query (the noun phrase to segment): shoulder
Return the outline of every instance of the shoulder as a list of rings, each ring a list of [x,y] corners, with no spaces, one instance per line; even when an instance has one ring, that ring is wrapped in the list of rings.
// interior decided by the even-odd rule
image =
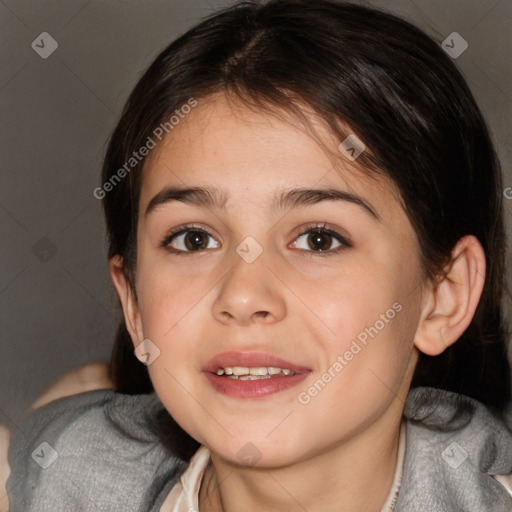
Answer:
[[[8,457],[11,472],[7,485],[11,512],[75,510],[139,510],[141,502],[150,503],[160,491],[161,487],[178,478],[187,465],[168,452],[159,441],[153,426],[154,417],[163,407],[155,393],[144,395],[126,395],[110,390],[96,390],[59,399],[28,413],[19,428],[12,436]]]
[[[429,444],[436,444],[443,445],[448,441],[452,443],[465,443],[472,455],[472,459],[480,469],[490,474],[507,474],[512,472],[512,404],[510,404],[503,417],[499,417],[484,404],[470,397],[456,393],[429,387],[419,387],[411,390],[404,411],[404,415],[408,421],[408,431],[418,440],[422,439]]]
[[[506,512],[512,510],[512,498],[505,486],[506,479],[496,479],[496,475],[508,475],[512,473],[512,419],[509,409],[503,418],[497,417],[483,404],[469,397],[455,393],[427,387],[413,388],[408,397],[403,414],[407,420],[406,449],[402,486],[397,504],[398,511],[432,510],[450,509],[456,506],[458,510],[465,510]]]

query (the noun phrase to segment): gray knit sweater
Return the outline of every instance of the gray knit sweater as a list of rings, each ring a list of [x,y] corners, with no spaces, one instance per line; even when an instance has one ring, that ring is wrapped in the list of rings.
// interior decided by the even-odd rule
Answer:
[[[164,407],[156,394],[130,396],[109,390],[99,390],[59,399],[29,414],[13,437],[8,455],[11,472],[7,485],[11,512],[76,512],[80,511],[123,512],[158,512],[165,498],[188,465],[170,454],[158,440],[150,418]],[[512,473],[512,408],[506,423],[495,418],[484,405],[472,399],[453,393],[423,387],[410,390],[404,413],[407,420],[406,453],[402,483],[395,507],[395,512],[512,512],[512,497],[491,475]],[[451,423],[458,400],[470,405],[470,413]],[[440,404],[434,412],[431,397],[441,398]]]

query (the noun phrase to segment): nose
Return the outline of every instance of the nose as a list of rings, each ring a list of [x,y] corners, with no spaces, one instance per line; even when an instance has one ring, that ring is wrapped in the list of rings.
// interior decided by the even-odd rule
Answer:
[[[213,316],[219,321],[225,324],[249,325],[253,323],[272,323],[280,321],[286,314],[286,305],[282,291],[283,285],[276,276],[276,272],[271,271],[266,264],[266,260],[262,254],[254,261],[249,263],[235,253],[231,268],[227,273],[222,283],[217,296],[212,306]]]

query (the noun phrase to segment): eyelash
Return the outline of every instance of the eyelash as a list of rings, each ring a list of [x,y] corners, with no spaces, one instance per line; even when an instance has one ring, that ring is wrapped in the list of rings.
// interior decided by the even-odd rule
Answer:
[[[324,251],[309,251],[302,249],[298,250],[308,253],[307,257],[319,256],[323,257],[335,255],[348,248],[352,247],[351,243],[337,231],[327,228],[327,223],[314,223],[301,229],[306,229],[300,232],[295,235],[294,241],[299,238],[310,233],[319,232],[330,235],[338,241],[341,245],[335,249]],[[196,231],[207,235],[214,238],[209,232],[202,228],[193,224],[189,224],[181,226],[165,236],[160,245],[160,247],[172,254],[183,256],[188,254],[192,254],[196,252],[204,252],[204,250],[192,251],[184,251],[171,248],[169,245],[176,236],[192,231]]]

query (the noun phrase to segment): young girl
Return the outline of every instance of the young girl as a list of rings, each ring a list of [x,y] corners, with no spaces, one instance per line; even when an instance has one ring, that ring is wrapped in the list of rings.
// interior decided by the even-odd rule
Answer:
[[[133,90],[110,142],[100,185],[93,193],[103,201],[109,238],[109,270],[123,310],[110,367],[116,390],[98,390],[58,399],[32,413],[14,437],[9,454],[11,474],[7,485],[12,512],[89,510],[96,511],[211,512],[243,510],[279,511],[424,512],[504,512],[512,510],[512,447],[510,379],[502,305],[505,269],[505,243],[500,169],[486,124],[466,84],[447,53],[421,31],[396,17],[341,0],[241,2],[211,16],[176,40],[158,56]]]

